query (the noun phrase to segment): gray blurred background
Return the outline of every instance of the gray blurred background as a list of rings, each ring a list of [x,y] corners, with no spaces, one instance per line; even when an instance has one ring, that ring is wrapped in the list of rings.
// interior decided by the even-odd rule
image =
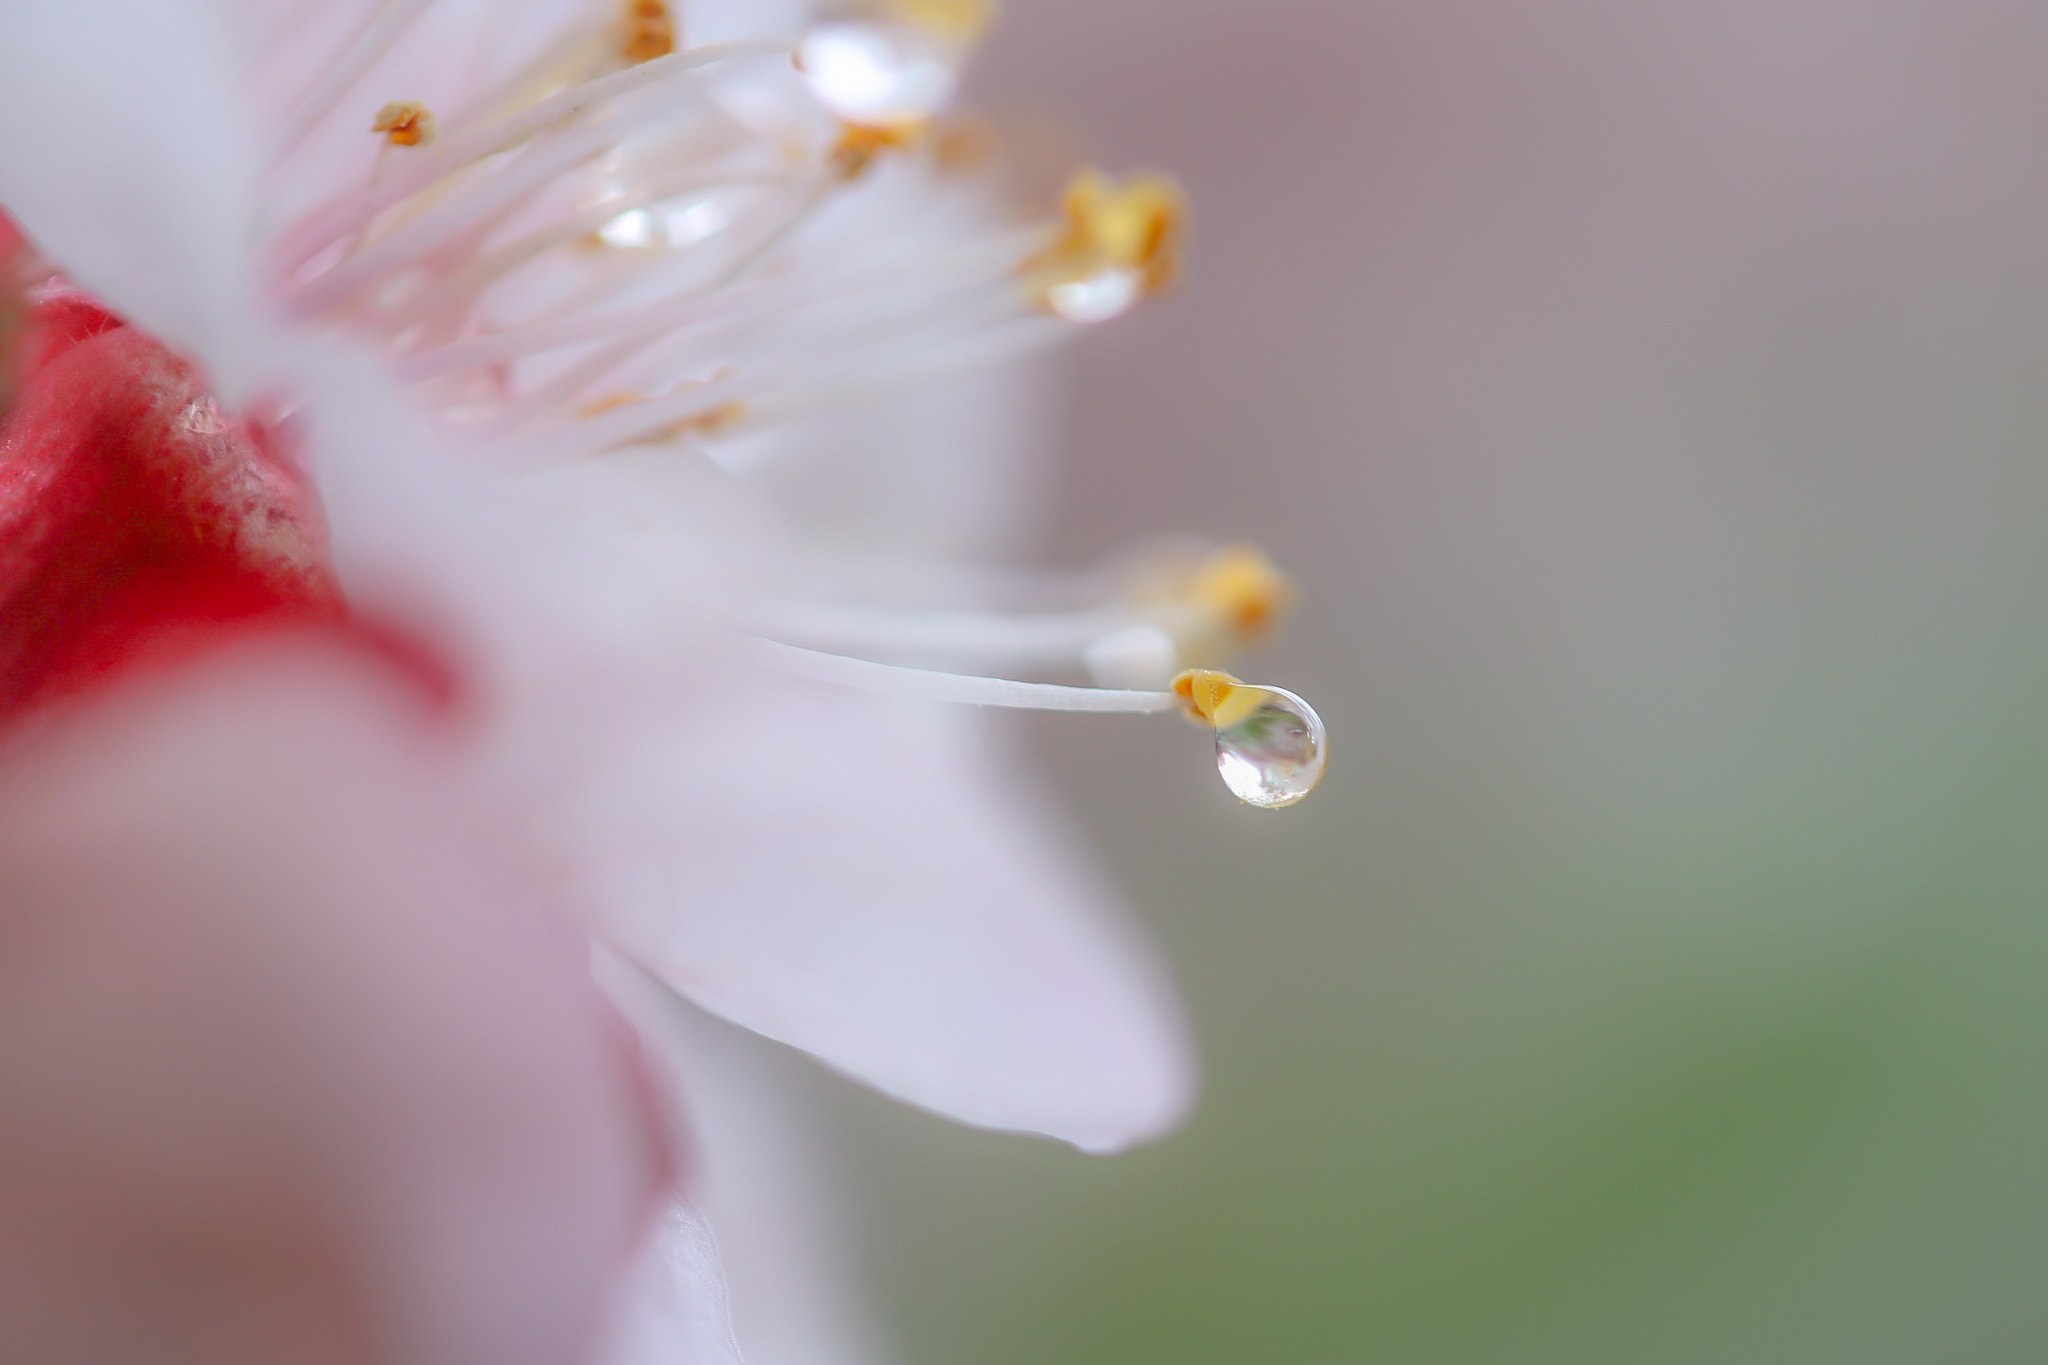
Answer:
[[[1054,562],[1084,563],[1146,531],[1254,537],[1299,576],[1306,603],[1278,647],[1243,671],[1308,694],[1334,728],[1334,769],[1318,799],[1281,817],[1236,809],[1178,727],[1055,721],[1039,728],[1066,799],[1169,949],[1202,1029],[1210,1082],[1195,1123],[1165,1146],[1110,1161],[951,1128],[848,1092],[835,1101],[862,1149],[851,1165],[875,1237],[864,1268],[914,1363],[1992,1362],[2048,1360],[2048,846],[2043,435],[2048,435],[2048,7],[2019,0],[1369,0],[1013,0],[979,69],[978,102],[996,114],[1068,118],[1106,164],[1174,169],[1197,206],[1185,288],[1075,348]]]

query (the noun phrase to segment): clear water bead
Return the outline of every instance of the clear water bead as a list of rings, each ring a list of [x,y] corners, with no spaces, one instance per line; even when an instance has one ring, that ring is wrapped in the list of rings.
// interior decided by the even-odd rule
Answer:
[[[798,54],[802,76],[818,101],[831,113],[855,126],[889,128],[920,124],[939,111],[953,95],[958,80],[959,52],[942,38],[907,24],[865,20],[820,22],[803,37]]]
[[[1045,292],[1046,305],[1057,316],[1067,321],[1084,325],[1108,321],[1126,312],[1142,294],[1142,276],[1135,270],[1109,267],[1082,278],[1053,284]]]
[[[1241,722],[1216,732],[1215,745],[1218,770],[1226,786],[1244,802],[1271,810],[1289,806],[1305,798],[1322,777],[1326,755],[1326,736],[1322,721],[1307,701],[1284,689],[1257,687],[1258,704]]]

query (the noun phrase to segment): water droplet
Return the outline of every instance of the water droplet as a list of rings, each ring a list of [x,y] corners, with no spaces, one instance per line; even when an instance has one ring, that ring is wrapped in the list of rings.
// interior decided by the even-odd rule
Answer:
[[[597,229],[597,237],[607,245],[618,249],[685,248],[706,241],[728,227],[733,218],[729,210],[717,201],[701,196],[686,196],[622,212]]]
[[[1079,324],[1090,324],[1108,321],[1127,311],[1142,293],[1142,278],[1137,271],[1112,267],[1099,270],[1083,278],[1056,283],[1046,289],[1045,304],[1057,317]]]
[[[1291,805],[1305,798],[1319,781],[1325,767],[1326,741],[1324,726],[1314,709],[1300,697],[1281,689],[1243,685],[1258,694],[1257,706],[1235,725],[1217,731],[1215,742],[1218,771],[1227,787],[1243,801],[1271,810]]]
[[[940,36],[908,24],[860,20],[824,22],[807,31],[799,50],[801,72],[812,93],[826,109],[846,122],[863,127],[890,128],[922,123],[939,111],[953,95],[957,83],[960,52]]]

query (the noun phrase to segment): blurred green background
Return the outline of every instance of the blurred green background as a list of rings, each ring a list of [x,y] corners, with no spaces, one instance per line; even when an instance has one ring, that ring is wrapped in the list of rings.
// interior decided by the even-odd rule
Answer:
[[[1109,165],[1162,164],[1184,175],[1196,204],[1191,274],[1181,294],[1075,349],[1055,559],[1081,563],[1145,531],[1255,537],[1300,576],[1307,601],[1285,640],[1245,672],[1303,691],[1332,723],[1334,768],[1318,799],[1282,817],[1235,809],[1177,727],[1055,722],[1033,732],[1082,828],[1168,947],[1204,1036],[1208,1091],[1194,1124],[1163,1146],[1108,1161],[952,1128],[840,1089],[870,1246],[863,1267],[912,1362],[1990,1362],[2048,1360],[2048,746],[2044,436],[2048,436],[2048,9],[1989,0],[1636,2],[1015,0],[979,74],[987,108],[1068,117]]]

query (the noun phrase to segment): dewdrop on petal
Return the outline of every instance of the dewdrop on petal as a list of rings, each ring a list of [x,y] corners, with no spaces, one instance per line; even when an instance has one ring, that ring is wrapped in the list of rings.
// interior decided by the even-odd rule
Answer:
[[[940,111],[954,95],[965,61],[994,15],[988,0],[870,0],[833,10],[805,32],[794,60],[812,94],[826,110],[853,127],[891,129],[924,124]]]
[[[1022,271],[1029,294],[1039,307],[1067,321],[1089,325],[1118,317],[1140,299],[1167,287],[1177,275],[1186,213],[1185,199],[1176,182],[1160,174],[1142,173],[1115,180],[1091,168],[1075,176],[1062,195],[1063,233],[1059,240],[1024,263]]]
[[[1172,691],[1191,718],[1214,729],[1217,766],[1225,785],[1245,803],[1269,809],[1283,808],[1301,801],[1319,782],[1325,766],[1327,744],[1323,722],[1311,706],[1299,696],[1283,689],[1244,683],[1228,674],[1210,670],[1187,670],[1173,680]]]

